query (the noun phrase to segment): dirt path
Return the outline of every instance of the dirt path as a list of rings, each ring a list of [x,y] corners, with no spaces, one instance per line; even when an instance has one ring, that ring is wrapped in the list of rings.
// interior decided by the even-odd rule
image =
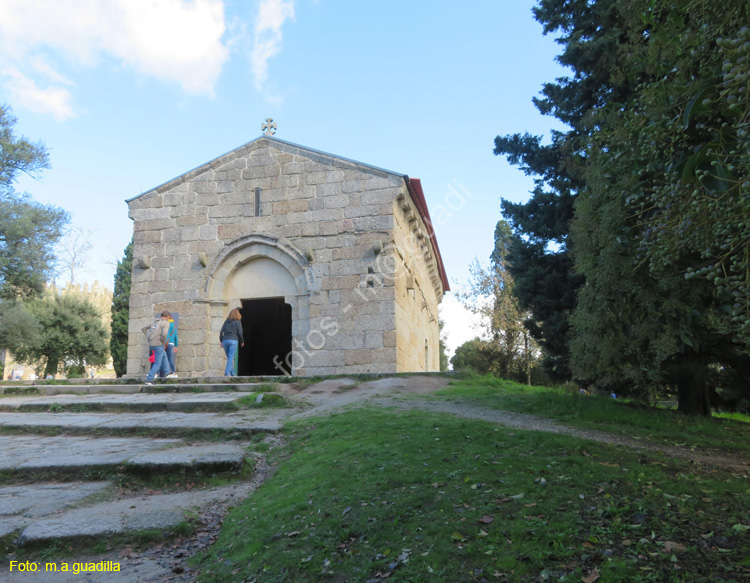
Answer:
[[[745,475],[750,474],[750,460],[742,456],[713,451],[697,451],[682,447],[651,443],[640,439],[594,430],[576,428],[560,424],[550,420],[530,415],[489,409],[463,404],[435,401],[392,401],[393,406],[405,409],[414,409],[451,414],[466,418],[483,420],[525,430],[541,431],[568,435],[611,445],[621,446],[654,453],[661,453],[673,458],[707,466],[720,468],[731,472]],[[386,405],[386,401],[380,401],[379,405]]]
[[[612,434],[603,431],[575,428],[548,419],[526,414],[484,408],[467,404],[429,399],[416,399],[403,397],[418,395],[429,395],[447,386],[451,382],[448,378],[436,376],[413,376],[388,378],[357,384],[348,378],[325,381],[299,392],[289,388],[289,396],[303,396],[313,407],[292,418],[316,416],[356,406],[372,405],[405,409],[414,409],[451,414],[466,418],[483,420],[519,429],[541,431],[569,435],[602,443],[662,454],[677,459],[746,475],[750,473],[750,460],[745,456],[709,450],[699,451],[684,447],[652,443],[642,439]]]

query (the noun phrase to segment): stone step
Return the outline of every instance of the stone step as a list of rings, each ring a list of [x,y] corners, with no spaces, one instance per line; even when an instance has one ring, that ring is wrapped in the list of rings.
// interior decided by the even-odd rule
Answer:
[[[0,435],[0,472],[13,477],[63,475],[98,475],[109,470],[115,470],[136,473],[148,473],[178,471],[202,472],[235,471],[241,469],[246,457],[248,444],[243,442],[186,444],[179,439],[130,438],[67,436],[44,437],[23,435]]]
[[[20,533],[15,542],[19,544],[42,543],[125,535],[153,529],[168,531],[185,521],[192,509],[216,502],[232,502],[241,500],[252,491],[252,486],[246,482],[216,488],[169,494],[146,495],[84,506],[86,497],[104,490],[109,484],[105,482],[90,483],[44,484],[12,489],[0,487],[0,503],[8,510],[0,512],[0,535]],[[81,507],[69,508],[74,504]],[[35,500],[43,500],[40,505]]]
[[[134,413],[36,413],[0,412],[0,431],[4,432],[88,434],[122,436],[137,434],[144,434],[164,436],[181,436],[188,435],[198,437],[202,435],[233,437],[244,437],[259,433],[275,433],[281,429],[281,421],[299,409],[260,409],[239,411],[230,413],[192,413],[170,412]]]
[[[141,412],[158,411],[226,411],[240,408],[239,401],[249,395],[245,392],[208,392],[204,393],[144,393],[122,394],[61,394],[50,396],[7,396],[0,399],[0,411],[38,412],[45,411],[57,412],[122,411],[137,411]],[[258,393],[260,401],[271,393]]]
[[[125,394],[148,393],[194,393],[217,392],[251,392],[266,391],[279,385],[275,383],[239,382],[205,382],[205,378],[198,382],[191,382],[199,379],[170,379],[168,380],[156,380],[153,385],[137,384],[84,384],[34,385],[0,386],[0,395],[13,396],[53,395],[66,394]]]
[[[103,481],[87,482],[48,483],[0,487],[0,538],[22,531],[27,525],[39,518],[58,514],[80,503],[88,497],[101,492],[110,486],[111,482]]]

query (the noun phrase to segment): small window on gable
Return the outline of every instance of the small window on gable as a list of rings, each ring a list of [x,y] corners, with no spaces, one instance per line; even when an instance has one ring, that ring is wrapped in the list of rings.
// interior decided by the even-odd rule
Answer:
[[[254,216],[261,216],[261,188],[254,188]]]

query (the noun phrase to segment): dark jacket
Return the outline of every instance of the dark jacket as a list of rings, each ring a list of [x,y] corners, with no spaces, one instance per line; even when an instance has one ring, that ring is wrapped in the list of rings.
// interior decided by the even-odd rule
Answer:
[[[240,344],[244,344],[243,330],[241,322],[238,320],[227,319],[224,323],[221,329],[219,339],[221,343],[224,340],[230,340],[234,339],[238,340]]]

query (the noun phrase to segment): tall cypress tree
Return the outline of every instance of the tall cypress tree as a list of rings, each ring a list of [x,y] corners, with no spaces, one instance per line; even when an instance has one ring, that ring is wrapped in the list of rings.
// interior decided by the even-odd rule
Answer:
[[[613,0],[541,0],[533,10],[545,33],[561,33],[557,40],[564,48],[557,61],[572,69],[573,75],[543,85],[542,96],[533,100],[540,113],[554,116],[569,126],[568,131],[553,131],[551,142],[544,145],[540,136],[519,134],[495,137],[494,154],[505,156],[512,164],[520,166],[526,175],[535,176],[536,186],[526,204],[515,204],[503,199],[502,210],[515,235],[509,256],[510,270],[516,285],[515,290],[522,308],[533,313],[526,325],[544,350],[546,371],[554,380],[570,379],[570,315],[576,304],[576,294],[584,280],[573,268],[573,259],[568,243],[575,198],[585,183],[583,173],[588,138],[595,129],[587,117],[589,111],[607,100],[619,100],[628,94],[631,86],[628,80],[613,78],[610,74],[620,55],[622,41],[625,35]]]
[[[128,332],[129,314],[129,302],[131,287],[131,277],[133,253],[133,245],[132,241],[125,247],[123,259],[118,262],[114,280],[114,291],[112,303],[112,318],[110,344],[110,351],[113,361],[113,365],[118,378],[126,374],[127,364]]]

